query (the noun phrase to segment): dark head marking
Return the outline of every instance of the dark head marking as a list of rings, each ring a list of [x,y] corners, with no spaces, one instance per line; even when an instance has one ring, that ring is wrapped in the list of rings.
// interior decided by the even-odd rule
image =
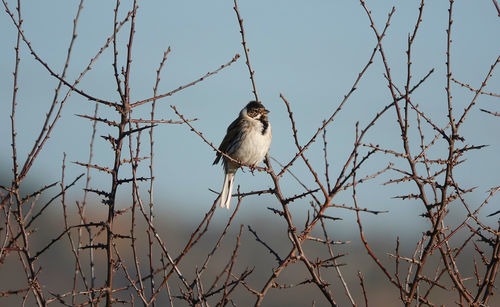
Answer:
[[[262,104],[262,103],[255,101],[251,101],[246,105],[247,115],[253,118],[257,117],[260,114],[264,115],[268,113],[268,112]]]
[[[247,105],[246,107],[247,111],[247,115],[251,117],[252,118],[258,118],[258,119],[262,124],[262,129],[261,134],[265,134],[269,126],[269,124],[267,114],[269,111],[265,109],[265,108],[262,104],[262,103],[255,101],[250,101]]]

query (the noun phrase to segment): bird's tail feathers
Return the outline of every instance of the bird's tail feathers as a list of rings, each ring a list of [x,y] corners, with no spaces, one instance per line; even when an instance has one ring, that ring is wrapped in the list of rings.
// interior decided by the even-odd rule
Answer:
[[[230,172],[225,174],[225,177],[223,187],[220,198],[220,206],[221,208],[226,207],[228,210],[230,207],[231,197],[232,195],[233,185],[235,173]]]

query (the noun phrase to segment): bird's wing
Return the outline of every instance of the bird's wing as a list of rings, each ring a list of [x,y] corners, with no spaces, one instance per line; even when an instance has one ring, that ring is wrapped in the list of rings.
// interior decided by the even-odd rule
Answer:
[[[239,143],[241,139],[243,127],[243,122],[239,117],[231,123],[227,129],[227,132],[218,149],[221,151],[230,155],[235,149],[235,145]],[[223,155],[217,152],[215,162],[214,160],[213,164],[217,164],[220,160]]]

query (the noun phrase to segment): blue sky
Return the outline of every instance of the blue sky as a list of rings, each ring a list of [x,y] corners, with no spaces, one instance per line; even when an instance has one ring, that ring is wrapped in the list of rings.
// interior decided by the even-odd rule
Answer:
[[[358,1],[240,1],[239,6],[243,19],[260,98],[269,110],[273,129],[273,142],[270,155],[285,163],[295,154],[288,115],[279,94],[283,94],[291,104],[299,130],[299,140],[304,143],[336,108],[367,61],[376,42],[367,17]],[[232,0],[218,1],[139,1],[132,65],[131,93],[133,101],[151,97],[158,65],[167,46],[173,48],[162,74],[159,92],[166,92],[197,78],[227,62],[237,53],[243,55],[239,31]],[[166,125],[155,128],[155,162],[157,207],[166,212],[173,210],[186,215],[206,209],[216,197],[208,189],[220,190],[223,178],[222,167],[212,165],[214,151],[184,125]],[[177,119],[168,105],[174,105],[188,118],[199,118],[194,124],[212,143],[219,144],[227,126],[253,95],[243,56],[235,64],[193,87],[158,102],[156,117]],[[500,51],[500,20],[491,1],[455,1],[451,69],[455,78],[477,88]],[[440,124],[446,122],[445,61],[448,1],[427,1],[424,9],[423,20],[413,48],[413,82],[419,80],[433,67],[436,71],[412,98]],[[365,126],[382,107],[391,101],[379,54],[340,114],[328,129],[329,154],[332,174],[336,174],[352,149],[355,122]],[[74,114],[93,114],[94,104],[73,92],[52,135],[32,170],[33,181],[51,182],[59,180],[62,156],[65,151],[69,161],[86,161],[91,130],[89,122]],[[78,1],[23,1],[24,32],[39,55],[57,72],[62,70]],[[38,133],[50,105],[57,82],[29,53],[23,44],[19,79],[20,87],[17,112],[18,150],[22,162]],[[492,145],[479,153],[470,153],[467,167],[457,169],[464,186],[480,186],[476,199],[483,199],[485,191],[499,182],[500,163],[487,164],[483,161],[497,161],[500,154],[499,120],[474,108],[464,128],[466,143]],[[366,1],[380,31],[392,6],[397,8],[383,44],[395,83],[402,88],[405,82],[407,37],[417,18],[419,1]],[[67,79],[72,80],[79,75],[112,32],[114,1],[86,1],[81,15]],[[0,15],[1,40],[0,53],[0,100],[2,104],[0,126],[2,170],[10,170],[10,112],[16,31],[7,13]],[[360,188],[361,206],[389,210],[403,217],[410,203],[389,198],[406,192],[412,186],[381,186],[381,179]],[[78,86],[92,95],[114,101],[118,100],[112,69],[112,50],[108,49]],[[365,141],[396,150],[402,150],[394,114],[388,111],[367,136]],[[271,180],[262,173],[254,175],[238,172],[236,182],[245,191],[270,187]],[[94,156],[96,164],[111,165],[112,155],[109,145],[101,138],[97,138]],[[453,92],[457,113],[471,101],[473,93],[454,85]],[[307,154],[312,164],[323,174],[323,155],[321,142],[317,142]],[[279,206],[273,198],[264,198],[263,202],[244,211],[257,216],[267,213],[266,206]],[[389,156],[377,155],[360,175],[369,173],[386,166]],[[498,112],[499,98],[480,96],[478,106]],[[291,170],[308,184],[314,182],[301,161]],[[127,25],[119,36],[120,65],[124,65],[125,47],[128,31]],[[302,192],[296,182],[288,176],[283,179],[285,192],[291,194]],[[102,174],[94,173],[92,186],[108,187],[110,179]],[[496,73],[485,88],[489,91],[500,93],[500,79]],[[85,170],[75,165],[68,165],[66,178],[73,178]],[[137,117],[147,118],[151,109],[148,104],[135,111]],[[101,106],[99,116],[113,118],[112,112]],[[120,13],[121,18],[132,5],[123,1]],[[347,192],[337,200],[349,204],[351,192]],[[98,125],[98,136],[111,133],[106,127]],[[75,199],[82,196],[81,189],[75,189]],[[142,143],[146,152],[147,138],[145,133]],[[9,8],[14,9],[16,1],[9,1]],[[387,174],[383,179],[394,178],[395,174]],[[145,164],[141,174],[148,175]],[[423,210],[412,207],[411,212]]]

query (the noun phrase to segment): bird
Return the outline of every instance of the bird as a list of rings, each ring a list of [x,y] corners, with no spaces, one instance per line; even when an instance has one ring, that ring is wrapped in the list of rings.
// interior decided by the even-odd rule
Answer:
[[[238,160],[247,165],[251,166],[255,166],[263,161],[270,148],[272,138],[271,125],[268,119],[268,111],[260,101],[250,101],[240,112],[238,117],[228,126],[226,133],[218,149],[213,165],[218,164],[222,157],[225,176],[222,191],[220,195],[220,207],[230,208],[231,197],[232,193],[234,178],[236,172],[241,164],[232,161],[220,153],[225,153],[233,159]]]

